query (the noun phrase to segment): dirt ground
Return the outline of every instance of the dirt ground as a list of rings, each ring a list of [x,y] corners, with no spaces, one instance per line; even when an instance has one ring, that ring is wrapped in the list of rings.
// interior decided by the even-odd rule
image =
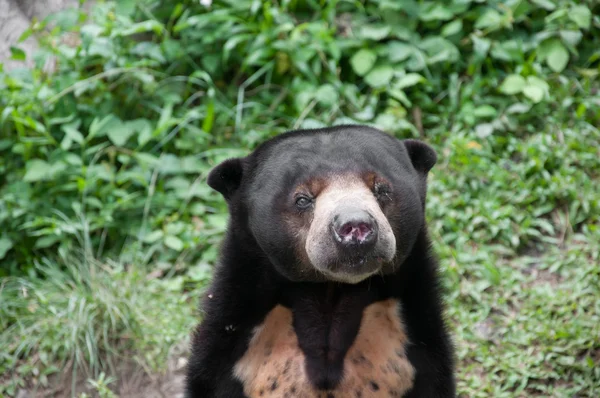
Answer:
[[[109,385],[112,391],[120,398],[184,398],[185,369],[187,362],[187,344],[181,343],[174,347],[172,354],[167,363],[167,370],[162,374],[150,374],[140,367],[132,364],[124,364],[115,376],[117,380]],[[72,378],[58,376],[50,379],[51,387],[43,390],[35,389],[20,389],[15,398],[79,398],[83,392],[89,397],[98,397],[97,392],[93,391],[85,380],[77,380],[74,395],[72,391]]]

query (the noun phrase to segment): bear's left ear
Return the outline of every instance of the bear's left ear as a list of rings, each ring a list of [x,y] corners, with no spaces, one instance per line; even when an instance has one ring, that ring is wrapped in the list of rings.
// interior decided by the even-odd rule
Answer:
[[[225,199],[228,201],[239,187],[241,183],[243,174],[243,158],[232,158],[222,162],[210,171],[207,180],[207,184],[212,188],[222,194]]]
[[[424,174],[427,174],[437,161],[437,155],[434,149],[430,146],[421,141],[409,139],[402,141],[406,148],[412,163],[416,170]]]

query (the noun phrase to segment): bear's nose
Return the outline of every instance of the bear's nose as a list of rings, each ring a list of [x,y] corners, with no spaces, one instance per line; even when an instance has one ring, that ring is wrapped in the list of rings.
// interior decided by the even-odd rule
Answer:
[[[334,217],[332,224],[332,231],[335,241],[341,246],[345,248],[353,248],[369,249],[374,245],[377,239],[377,232],[376,223],[372,216],[367,212],[361,209],[353,208],[348,208]]]

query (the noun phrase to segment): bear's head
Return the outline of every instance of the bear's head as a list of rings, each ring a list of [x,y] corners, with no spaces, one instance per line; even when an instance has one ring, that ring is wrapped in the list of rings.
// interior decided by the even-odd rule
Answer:
[[[226,160],[211,171],[207,183],[224,196],[233,211],[229,228],[246,228],[277,271],[289,280],[310,282],[333,281],[356,284],[374,274],[389,274],[395,272],[410,253],[419,233],[423,227],[427,174],[437,160],[436,152],[425,143],[413,140],[400,140],[373,128],[358,126],[340,126],[330,128],[289,132],[267,141],[246,157]]]

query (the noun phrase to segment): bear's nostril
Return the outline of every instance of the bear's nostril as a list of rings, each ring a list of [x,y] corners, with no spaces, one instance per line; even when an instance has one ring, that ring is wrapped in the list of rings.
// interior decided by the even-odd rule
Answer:
[[[365,235],[371,232],[372,230],[371,226],[365,223],[360,223],[358,227],[360,233],[364,235]]]
[[[355,229],[352,225],[348,223],[341,228],[340,233],[339,233],[341,237],[345,237],[351,235],[355,230]]]
[[[368,224],[363,222],[356,223],[350,222],[342,226],[338,233],[339,236],[344,240],[356,240],[360,242],[364,240],[372,231],[372,227]]]

